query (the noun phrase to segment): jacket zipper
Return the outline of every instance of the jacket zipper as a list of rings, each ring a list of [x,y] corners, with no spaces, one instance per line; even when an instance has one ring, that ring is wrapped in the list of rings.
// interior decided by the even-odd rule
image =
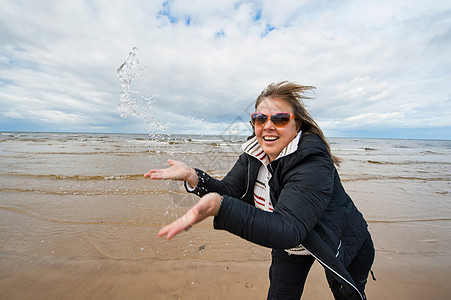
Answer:
[[[247,178],[248,176],[247,180],[247,184],[245,192],[241,197],[242,200],[246,195],[248,193],[250,182],[250,160],[248,159],[248,171]]]
[[[355,286],[333,269],[323,262],[315,255],[309,250],[306,248],[314,258],[320,262],[323,266],[328,268],[331,271],[338,276],[347,283],[351,286],[357,291],[360,296],[362,300],[364,300],[364,298],[360,292]]]

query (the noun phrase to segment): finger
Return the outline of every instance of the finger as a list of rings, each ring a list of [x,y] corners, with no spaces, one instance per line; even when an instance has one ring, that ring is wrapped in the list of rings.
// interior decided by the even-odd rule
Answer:
[[[194,218],[193,214],[188,212],[189,213],[185,214],[182,218],[180,218],[173,223],[173,226],[170,226],[169,230],[167,233],[167,239],[169,240],[176,235],[185,230],[191,227],[192,223],[194,222]]]
[[[152,169],[147,172],[146,173],[146,174],[150,174],[159,173],[163,170],[161,169]]]
[[[145,177],[152,179],[163,179],[163,175],[160,173],[145,173],[144,176]]]
[[[160,231],[158,233],[158,237],[161,237],[167,235],[167,234],[170,229],[170,225],[172,224],[164,226],[161,230],[160,228]]]
[[[181,232],[188,229],[194,224],[197,222],[197,213],[193,212],[193,210],[189,210],[184,216],[178,219],[172,223],[166,226],[161,229],[158,235],[160,237],[166,235],[168,240],[169,240],[176,235]]]
[[[156,170],[151,170],[148,172],[143,175],[151,179],[168,179],[165,173],[165,170],[163,169],[158,169]]]
[[[163,227],[158,233],[158,235],[159,237],[166,236],[168,240],[182,230],[181,228],[180,230],[181,225],[180,224],[180,220],[183,218],[180,218],[170,224]]]
[[[183,230],[183,226],[180,225],[179,219],[175,221],[168,225],[167,225],[160,230],[158,234],[159,237],[166,236],[167,240],[169,240]]]

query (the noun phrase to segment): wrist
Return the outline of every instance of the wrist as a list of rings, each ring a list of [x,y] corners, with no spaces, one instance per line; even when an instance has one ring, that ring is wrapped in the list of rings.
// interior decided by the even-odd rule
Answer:
[[[186,181],[187,181],[189,185],[193,188],[196,188],[198,184],[199,179],[196,171],[192,168],[190,168],[190,170],[187,177],[188,177]]]
[[[217,207],[215,215],[216,217],[219,213],[220,209],[222,205],[223,199],[224,198],[223,195],[217,194],[219,196],[219,200],[215,203],[217,204],[216,207]]]

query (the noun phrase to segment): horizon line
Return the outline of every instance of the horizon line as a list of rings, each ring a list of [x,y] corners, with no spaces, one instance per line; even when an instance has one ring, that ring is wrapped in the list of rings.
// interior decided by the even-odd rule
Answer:
[[[80,131],[4,131],[0,130],[0,134],[7,133],[44,133],[67,134],[114,134],[121,135],[119,134],[130,135],[145,135],[149,136],[154,135],[160,136],[181,135],[204,136],[222,136],[247,137],[250,135],[244,134],[239,134],[235,135],[227,134],[215,134],[209,133],[205,134],[193,133],[179,133],[175,132],[171,133],[155,133],[133,132],[102,132]],[[354,136],[326,136],[326,138],[336,138],[359,139],[375,139],[398,140],[420,140],[443,141],[451,141],[451,139],[443,138],[421,138],[383,137],[376,137]]]

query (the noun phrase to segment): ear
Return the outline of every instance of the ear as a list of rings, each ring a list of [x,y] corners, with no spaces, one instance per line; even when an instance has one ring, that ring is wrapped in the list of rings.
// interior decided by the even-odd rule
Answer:
[[[296,122],[296,129],[297,133],[299,133],[301,129],[302,125],[302,123],[300,122]]]

